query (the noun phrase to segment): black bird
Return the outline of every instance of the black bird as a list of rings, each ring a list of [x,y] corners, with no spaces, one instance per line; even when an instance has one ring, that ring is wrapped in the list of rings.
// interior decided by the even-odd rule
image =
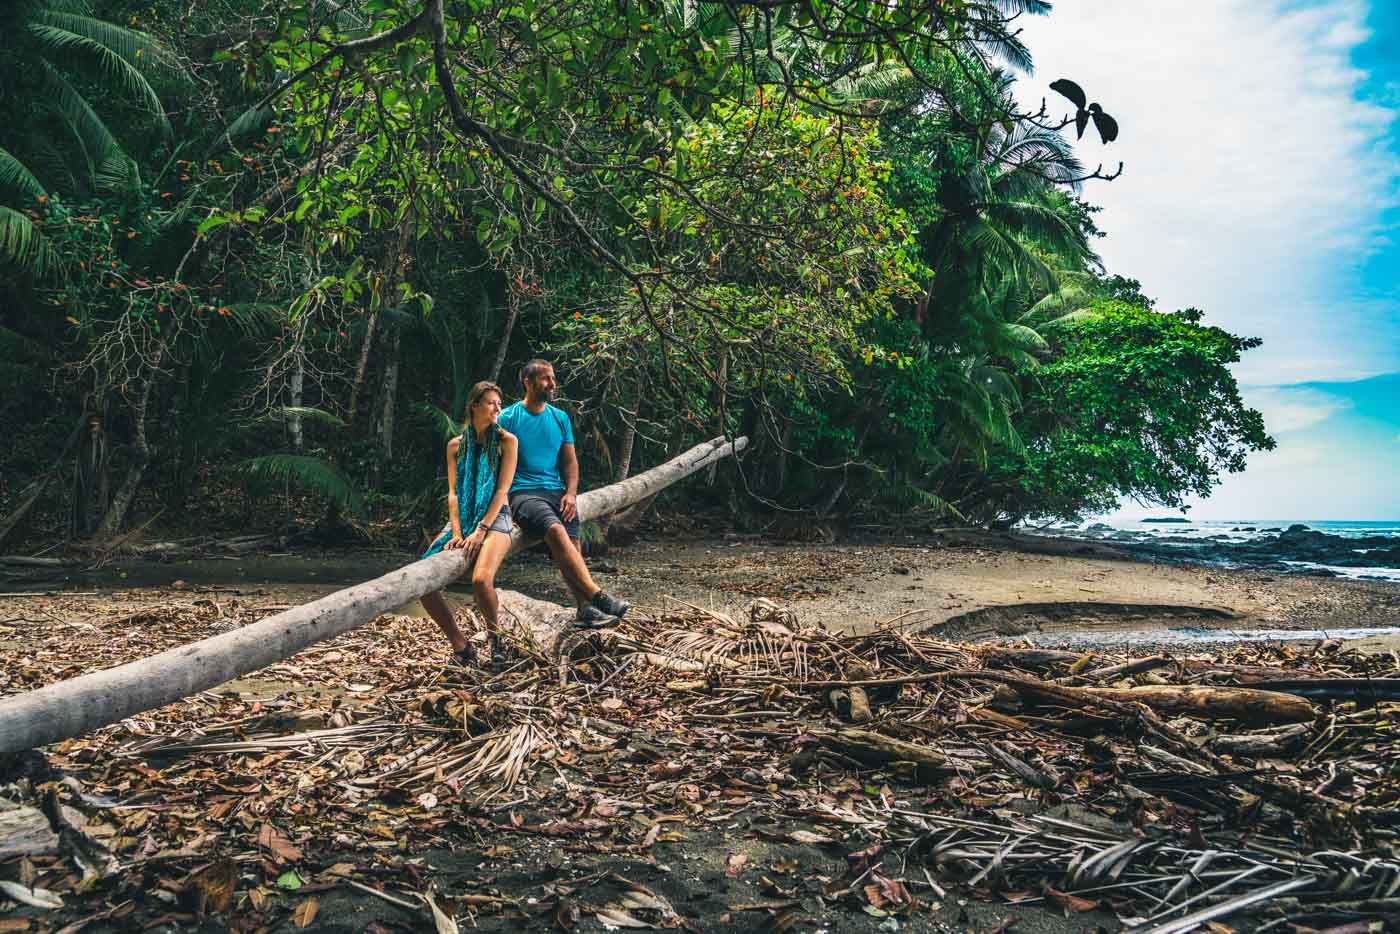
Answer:
[[[1072,80],[1062,78],[1051,83],[1050,88],[1068,99],[1076,108],[1075,123],[1078,139],[1082,139],[1083,134],[1091,119],[1103,143],[1109,143],[1117,138],[1119,130],[1116,120],[1104,111],[1098,103],[1088,103],[1086,95],[1082,88]]]

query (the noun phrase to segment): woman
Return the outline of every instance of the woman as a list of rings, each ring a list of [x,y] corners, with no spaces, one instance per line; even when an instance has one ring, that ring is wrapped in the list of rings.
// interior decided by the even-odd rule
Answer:
[[[497,384],[484,380],[473,386],[468,396],[464,434],[448,442],[446,453],[448,488],[449,526],[423,554],[424,559],[444,549],[466,550],[477,608],[485,621],[490,665],[497,668],[506,661],[498,630],[498,601],[493,579],[510,547],[512,522],[506,499],[515,473],[518,451],[517,438],[496,424],[502,408],[502,394]],[[476,663],[476,654],[457,625],[441,591],[423,595],[421,604],[448,638],[458,662],[467,666]]]

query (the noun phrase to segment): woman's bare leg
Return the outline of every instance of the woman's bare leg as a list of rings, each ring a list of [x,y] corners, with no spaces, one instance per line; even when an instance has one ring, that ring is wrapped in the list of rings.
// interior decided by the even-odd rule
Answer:
[[[493,531],[488,532],[472,568],[472,587],[477,607],[483,618],[488,632],[498,632],[498,613],[499,601],[494,585],[494,578],[510,548],[511,536]]]
[[[467,645],[467,640],[456,623],[454,616],[443,595],[439,590],[423,595],[420,599],[421,604],[441,630],[448,640],[454,652],[462,651]]]

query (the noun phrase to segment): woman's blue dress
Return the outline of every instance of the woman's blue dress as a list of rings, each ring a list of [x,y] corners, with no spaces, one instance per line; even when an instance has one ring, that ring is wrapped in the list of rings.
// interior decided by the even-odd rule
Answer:
[[[469,535],[482,520],[496,489],[499,457],[489,458],[485,447],[477,443],[470,426],[461,437],[458,449],[455,484],[460,525],[465,535]],[[451,521],[421,557],[426,558],[441,551],[452,537]]]

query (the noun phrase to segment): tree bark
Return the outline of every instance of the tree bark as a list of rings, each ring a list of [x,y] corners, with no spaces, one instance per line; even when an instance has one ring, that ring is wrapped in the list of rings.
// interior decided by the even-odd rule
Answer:
[[[140,660],[75,678],[0,700],[0,753],[20,751],[65,739],[178,700],[284,659],[311,645],[364,625],[372,619],[461,577],[468,567],[464,553],[448,550],[377,578],[233,631],[178,647]],[[651,495],[717,460],[743,450],[748,439],[720,439],[700,444],[675,459],[628,480],[579,495],[579,518],[586,520],[610,513]],[[555,651],[572,611],[507,591],[501,593],[503,610],[528,629],[545,651]],[[513,535],[512,552],[529,543],[518,527]]]

